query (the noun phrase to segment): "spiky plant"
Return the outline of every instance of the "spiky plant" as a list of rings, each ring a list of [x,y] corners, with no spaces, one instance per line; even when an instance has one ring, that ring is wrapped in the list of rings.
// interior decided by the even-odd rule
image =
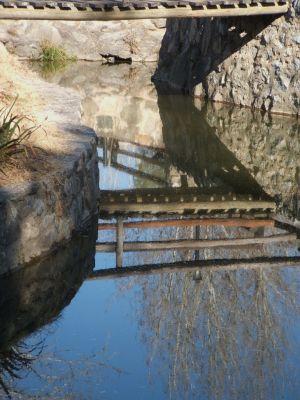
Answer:
[[[13,113],[13,109],[17,100],[17,97],[13,102],[10,107],[3,107],[0,111],[0,172],[3,172],[3,168],[1,168],[1,165],[10,160],[14,156],[19,153],[27,153],[27,148],[26,143],[31,134],[39,128],[39,126],[24,127],[21,123],[28,118]]]

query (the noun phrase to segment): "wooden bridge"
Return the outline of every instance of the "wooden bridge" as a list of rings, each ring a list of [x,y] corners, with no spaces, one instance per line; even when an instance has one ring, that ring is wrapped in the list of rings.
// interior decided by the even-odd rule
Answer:
[[[284,14],[289,10],[289,2],[285,0],[200,0],[167,0],[163,1],[159,0],[146,1],[140,0],[126,0],[66,1],[28,0],[24,1],[12,0],[0,0],[0,19],[25,20],[61,20],[80,21],[115,20],[148,19],[164,18],[209,17],[223,17]]]

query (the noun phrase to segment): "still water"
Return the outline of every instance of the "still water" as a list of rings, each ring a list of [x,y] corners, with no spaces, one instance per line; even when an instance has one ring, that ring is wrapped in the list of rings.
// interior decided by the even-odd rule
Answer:
[[[131,274],[126,277],[96,275],[101,269],[115,267],[115,253],[95,253],[95,241],[108,242],[115,241],[115,230],[99,230],[96,220],[90,230],[47,259],[10,277],[0,279],[0,397],[16,399],[181,399],[300,399],[300,266],[265,266],[210,269],[158,269],[142,274]],[[161,191],[176,187],[181,190],[199,190],[205,193],[215,193],[275,199],[280,214],[292,221],[299,215],[300,157],[300,130],[296,121],[242,109],[202,103],[183,96],[158,95],[157,90],[151,83],[152,68],[126,65],[112,66],[79,63],[48,79],[79,91],[82,98],[84,124],[93,127],[99,136],[100,190],[112,190],[156,188]],[[259,244],[236,249],[206,248],[199,251],[191,250],[124,253],[123,266],[211,260],[299,257],[298,243],[294,242]],[[284,233],[283,226],[255,228],[208,226],[188,226],[125,230],[125,240],[162,240],[194,238],[198,235],[207,239],[249,238]],[[128,221],[139,222],[141,218],[130,216]],[[99,224],[115,221],[102,219]]]

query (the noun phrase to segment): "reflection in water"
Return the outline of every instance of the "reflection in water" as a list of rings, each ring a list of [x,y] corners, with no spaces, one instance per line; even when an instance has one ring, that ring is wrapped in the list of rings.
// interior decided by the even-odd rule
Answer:
[[[101,135],[110,136],[116,139],[139,143],[144,145],[158,147],[162,147],[161,126],[157,103],[156,89],[151,83],[151,77],[155,69],[155,65],[149,64],[130,65],[126,64],[112,65],[102,65],[96,62],[90,63],[79,62],[70,66],[63,72],[52,77],[51,81],[66,87],[72,87],[79,91],[82,100],[83,112],[83,122]]]
[[[222,178],[230,185],[236,175],[241,190],[247,190],[244,180],[254,189],[259,190],[258,184],[268,195],[282,199],[282,210],[289,216],[299,216],[299,192],[300,124],[297,120],[276,115],[270,115],[248,109],[209,103],[204,105],[198,100],[192,105],[192,99],[181,96],[157,96],[157,91],[150,83],[153,70],[144,66],[124,65],[100,66],[96,63],[77,63],[51,79],[63,86],[75,88],[81,92],[85,123],[95,128],[100,136],[109,136],[123,141],[166,149],[171,155],[171,160],[184,170],[187,162],[197,161],[201,166],[202,175],[196,177],[197,165],[195,175],[199,185],[207,172]],[[187,158],[180,156],[181,148],[185,149],[184,153]],[[196,144],[197,151],[193,150]]]
[[[184,204],[186,198],[191,200],[194,195],[209,195],[208,199],[218,199],[218,195],[230,196],[225,208],[216,211],[226,219],[247,214],[244,209],[238,210],[230,209],[230,200],[238,195],[250,195],[251,199],[269,198],[263,189],[236,157],[234,153],[227,148],[218,137],[216,129],[211,127],[207,121],[208,105],[199,110],[195,107],[191,98],[182,96],[158,96],[158,103],[162,126],[164,148],[159,150],[130,144],[126,142],[104,137],[100,139],[102,146],[99,151],[103,164],[100,169],[100,189],[121,189],[119,198],[116,194],[103,192],[102,197],[103,216],[105,217],[105,208],[104,203],[108,202],[107,211],[110,204],[121,204],[122,198],[130,203],[134,193],[140,199],[136,202],[143,203],[153,198],[153,209],[155,205],[154,200],[165,194],[170,209],[180,185],[183,190],[177,200]],[[132,252],[124,256],[124,265],[135,265],[192,260],[196,258],[203,260],[212,259],[228,259],[285,256],[298,255],[297,244],[275,242],[268,245],[257,244],[253,246],[234,247],[227,249],[223,247],[210,248],[209,243],[205,249],[193,251],[188,249],[174,251],[165,249],[155,254],[147,252],[142,253],[134,252],[132,244]],[[141,230],[126,234],[126,240],[160,241],[165,240],[203,239],[208,240],[254,238],[283,234],[286,230],[261,228],[255,229],[237,228],[218,226],[212,222],[210,226],[195,228],[179,226],[172,229],[163,228],[146,232]],[[259,218],[270,216],[265,209],[257,209],[253,206],[246,217]],[[151,181],[149,187],[160,186],[155,180],[162,179],[163,175],[167,188],[161,188],[157,191],[145,190],[145,180]],[[120,170],[133,177],[132,181],[124,179],[116,184],[112,177],[120,175]],[[101,241],[106,242],[111,240],[111,235],[101,232]],[[152,165],[155,161],[158,169],[154,171]],[[138,173],[144,176],[144,179],[137,179]],[[210,211],[205,217],[209,218],[214,213]],[[125,218],[131,215],[125,209]],[[123,189],[130,189],[130,193],[126,193]],[[105,247],[98,246],[99,251]],[[137,203],[136,210],[141,207]]]
[[[163,127],[163,138],[165,149],[172,163],[180,170],[184,171],[193,177],[198,187],[223,186],[223,192],[232,191],[236,193],[256,194],[261,195],[263,190],[242,164],[238,160],[232,152],[228,150],[215,133],[215,129],[210,126],[206,119],[206,106],[200,111],[194,107],[192,98],[183,96],[159,96],[158,99],[159,110]]]
[[[95,223],[84,236],[76,237],[64,247],[54,253],[49,257],[40,261],[35,264],[9,276],[0,279],[0,324],[1,328],[0,335],[0,384],[6,392],[9,388],[10,378],[16,378],[23,375],[29,368],[42,349],[42,343],[34,341],[31,345],[24,344],[24,338],[42,327],[55,321],[63,308],[71,301],[87,275],[94,268],[94,259],[96,231]]]
[[[262,268],[213,271],[205,268],[189,272],[183,269],[152,275],[105,280],[95,273],[95,280],[85,280],[94,260],[95,231],[89,237],[77,239],[70,245],[47,260],[0,281],[0,385],[17,399],[142,399],[209,399],[213,400],[294,399],[299,397],[300,352],[299,328],[300,267]],[[159,186],[171,191],[175,187],[209,193],[252,195],[256,198],[281,195],[283,209],[296,217],[298,208],[290,205],[299,194],[299,167],[296,163],[299,147],[299,125],[292,120],[284,120],[284,130],[279,116],[267,120],[260,114],[208,104],[194,104],[190,98],[157,95],[150,81],[151,71],[143,66],[103,66],[78,63],[52,79],[63,85],[76,88],[82,95],[85,122],[103,137],[99,155],[104,160],[100,179],[101,189],[138,189],[142,191]],[[238,226],[165,227],[143,230],[136,228],[126,232],[125,239],[138,241],[203,238],[207,240],[242,238],[250,239],[286,232],[281,227],[270,225],[254,228]],[[157,252],[157,262],[200,260],[286,256],[295,257],[299,254],[296,241],[227,249],[219,248],[211,249]],[[115,266],[115,255],[98,253],[96,257],[96,268]],[[142,256],[130,252],[123,265],[150,262],[146,251]],[[98,240],[112,241],[116,239],[115,231],[99,232]],[[27,336],[39,330],[39,336]]]
[[[39,355],[42,350],[42,346],[40,347],[38,343],[36,346],[28,346],[23,343],[18,343],[18,344],[2,351],[0,357],[0,395],[2,391],[9,399],[13,398],[12,388],[10,382],[13,379],[21,379],[24,372],[30,370],[33,362]]]
[[[277,196],[281,201],[281,211],[286,213],[287,215],[299,218],[300,214],[300,203],[299,198],[300,192],[299,169],[300,165],[299,161],[300,155],[300,125],[299,120],[291,118],[286,118],[278,115],[266,114],[256,111],[251,112],[247,109],[232,107],[219,107],[219,105],[208,104],[206,116],[207,121],[216,131],[216,133],[222,142],[231,150],[268,194],[272,196]],[[196,102],[196,106],[201,109],[202,105]]]
[[[139,307],[140,315],[140,334],[148,349],[148,362],[154,380],[163,374],[171,398],[242,399],[275,399],[288,398],[288,392],[299,389],[294,369],[293,355],[299,351],[299,341],[295,344],[292,340],[291,332],[299,325],[299,270],[258,269],[250,271],[244,270],[215,272],[201,271],[196,280],[192,273],[175,273],[136,279],[141,288],[138,299],[143,305]]]

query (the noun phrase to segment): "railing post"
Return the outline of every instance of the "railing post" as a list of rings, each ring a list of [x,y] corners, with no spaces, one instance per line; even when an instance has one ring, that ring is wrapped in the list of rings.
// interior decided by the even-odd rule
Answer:
[[[122,267],[123,261],[123,250],[124,232],[123,219],[121,218],[117,218],[117,239],[116,258],[116,266],[117,268]]]

